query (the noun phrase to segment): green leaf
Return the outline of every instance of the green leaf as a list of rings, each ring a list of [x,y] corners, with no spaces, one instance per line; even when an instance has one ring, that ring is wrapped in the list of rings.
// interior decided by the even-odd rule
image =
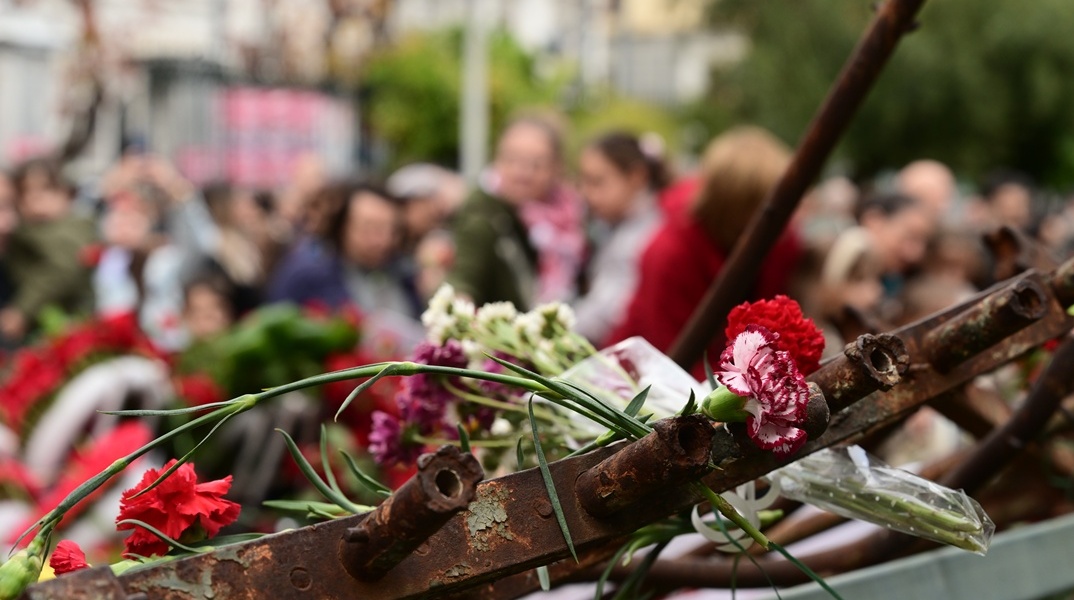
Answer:
[[[708,382],[710,386],[713,390],[717,388],[718,384],[714,374],[711,364],[708,359],[707,351],[704,352],[703,359],[703,363],[706,376]]]
[[[342,509],[334,504],[323,502],[308,500],[266,500],[261,503],[266,507],[284,511],[307,513],[317,512],[328,515],[332,518],[338,518],[352,515],[351,513]],[[367,512],[374,509],[373,507],[365,506],[359,506],[364,510],[361,512]]]
[[[794,565],[833,597],[839,600],[843,600],[841,596],[832,588],[828,585],[826,581],[806,565],[797,559],[790,553],[780,545],[770,541],[769,546],[781,554],[790,562]]]
[[[692,389],[687,403],[679,413],[682,416],[687,416],[693,414],[697,411],[698,406],[696,402],[696,398],[695,394]]]
[[[373,477],[361,470],[357,464],[356,460],[345,451],[339,450],[340,453],[344,458],[351,472],[359,481],[362,485],[375,494],[386,497],[391,496],[392,490]]]
[[[326,426],[322,423],[321,427],[320,446],[320,450],[322,466],[328,485],[337,493],[342,496],[344,494],[337,482],[328,458],[327,435],[327,431]]]
[[[625,600],[639,597],[640,587],[652,566],[660,554],[667,546],[669,542],[665,541],[656,545],[642,560],[640,565],[632,571],[622,584],[616,591],[614,598],[616,600]]]
[[[524,463],[523,442],[524,436],[519,436],[516,446],[516,455],[517,467],[520,471],[524,469]]]
[[[645,388],[633,398],[624,410],[624,413],[633,417],[637,416],[638,413],[642,407],[651,389],[651,385]]]
[[[536,570],[541,588],[542,590],[546,592],[550,590],[550,576],[549,571],[547,566],[541,566],[536,568]]]
[[[457,429],[459,437],[460,444],[460,448],[463,452],[468,453],[472,453],[469,436],[468,432],[464,428],[461,423],[457,424]]]
[[[541,474],[553,509],[565,541],[576,563],[578,559],[560,502],[551,475],[539,438],[539,434],[535,417],[533,411],[533,401],[532,396],[528,403],[529,417],[533,438],[534,446]]]
[[[355,388],[346,398],[336,413],[334,419],[337,420],[344,410],[349,406],[352,401],[382,378],[389,375],[393,374],[399,370],[399,365],[396,363],[391,363],[386,366],[380,371]]]
[[[284,436],[288,449],[300,470],[315,488],[327,499],[343,509],[355,514],[361,512],[360,507],[352,502],[343,495],[338,493],[325,483],[302,454],[296,443],[286,431],[277,428],[276,431]]]
[[[149,486],[135,494],[130,498],[136,498],[150,491],[159,485],[170,476],[184,464],[187,463],[192,456],[215,432],[220,427],[229,420],[234,413],[227,415],[214,425],[210,431],[189,451],[172,465],[157,477]]]
[[[229,400],[220,402],[210,403],[195,406],[172,409],[136,409],[105,411],[96,411],[100,414],[116,416],[169,416],[189,414],[226,406],[236,403],[236,400]]]
[[[604,588],[615,566],[622,558],[631,547],[631,542],[629,541],[621,546],[609,561],[606,567],[597,581],[594,600],[603,600],[604,596]]]

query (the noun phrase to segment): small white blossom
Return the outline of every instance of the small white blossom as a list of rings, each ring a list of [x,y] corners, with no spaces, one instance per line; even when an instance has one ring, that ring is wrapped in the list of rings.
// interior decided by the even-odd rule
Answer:
[[[512,322],[518,316],[518,312],[515,306],[510,302],[492,302],[484,305],[477,310],[475,319],[477,327],[489,329],[492,323],[496,321],[503,321]]]
[[[510,422],[503,418],[500,417],[495,419],[491,426],[490,431],[491,434],[498,437],[505,437],[511,435],[514,431],[514,429]]]
[[[444,283],[436,292],[430,300],[428,307],[421,317],[422,322],[426,327],[430,327],[439,322],[440,318],[451,313],[452,304],[455,299],[455,292],[453,287],[449,284]]]
[[[531,311],[520,315],[515,319],[514,324],[515,329],[523,338],[533,342],[542,338],[542,331],[544,327],[545,321],[543,317],[535,311]]]

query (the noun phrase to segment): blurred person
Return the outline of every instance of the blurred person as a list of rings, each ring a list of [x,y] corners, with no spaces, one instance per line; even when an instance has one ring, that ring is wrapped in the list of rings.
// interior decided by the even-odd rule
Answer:
[[[13,179],[16,195],[15,206],[20,222],[8,240],[6,261],[15,291],[10,303],[0,311],[0,336],[15,342],[22,340],[37,322],[43,310],[50,307],[59,309],[69,314],[87,313],[92,309],[93,299],[90,289],[91,268],[85,263],[85,255],[96,239],[93,222],[75,216],[72,211],[73,190],[60,173],[59,166],[44,158],[25,162],[15,173]]]
[[[856,185],[845,177],[837,176],[825,179],[804,196],[792,219],[792,225],[801,236],[804,244],[810,249],[823,252],[830,248],[842,231],[855,225],[854,210],[859,193]]]
[[[1002,170],[991,174],[982,187],[982,196],[990,214],[990,228],[1007,225],[1029,234],[1034,224],[1034,182],[1027,176],[1016,171]]]
[[[461,176],[440,166],[427,163],[416,163],[404,167],[398,170],[389,177],[385,185],[388,192],[403,202],[405,237],[403,244],[404,252],[412,253],[425,236],[444,225],[446,219],[454,213],[465,198],[465,184]]]
[[[424,236],[418,244],[413,257],[416,269],[415,280],[416,290],[423,304],[428,302],[439,288],[446,280],[454,260],[455,252],[454,240],[447,230],[437,229]]]
[[[741,126],[730,129],[710,142],[703,155],[698,186],[691,195],[677,187],[669,188],[676,196],[662,203],[668,212],[666,221],[658,230],[642,255],[639,283],[622,321],[612,332],[609,342],[616,342],[639,334],[660,350],[667,351],[685,326],[713,281],[721,271],[731,249],[768,193],[778,181],[790,162],[790,149],[766,130],[755,127]],[[756,283],[746,294],[748,299],[768,298],[787,291],[790,276],[801,257],[801,247],[796,233],[789,228],[773,248],[765,262],[759,265]],[[726,344],[720,334],[708,347],[708,357],[718,357]],[[692,370],[696,376],[704,376],[699,360]]]
[[[206,187],[203,193],[210,213],[219,232],[219,241],[214,257],[234,286],[240,314],[258,306],[267,278],[267,263],[269,259],[259,241],[264,243],[266,237],[271,236],[267,216],[252,192],[217,183]]]
[[[183,321],[192,343],[213,338],[225,332],[234,324],[236,317],[236,308],[233,302],[235,291],[231,283],[224,274],[207,270],[192,277],[184,286]]]
[[[925,256],[929,240],[935,230],[931,212],[912,197],[895,193],[867,195],[858,208],[858,220],[862,228],[868,233],[873,250],[880,261],[887,295],[894,296],[899,290],[906,275],[914,268],[920,265]]]
[[[137,312],[140,326],[150,339],[162,349],[173,351],[184,348],[189,341],[182,323],[183,285],[205,261],[214,256],[219,246],[219,232],[199,192],[169,164],[158,158],[147,157],[138,171],[122,182],[122,186],[110,189],[104,205],[101,226],[104,245],[93,279],[98,313],[104,315],[133,311]]]
[[[365,313],[386,312],[416,319],[420,313],[422,304],[417,295],[412,275],[397,258],[402,229],[402,212],[399,203],[384,191],[366,184],[342,184],[333,187],[332,194],[340,200],[334,213],[327,221],[328,226],[323,238],[310,237],[305,239],[282,261],[270,284],[269,299],[273,301],[290,301],[300,304],[319,302],[334,308],[353,303]]]
[[[5,258],[10,239],[18,224],[18,215],[16,211],[16,195],[14,183],[9,175],[0,169],[0,308],[6,305],[15,292],[5,264]]]
[[[914,198],[928,211],[930,217],[936,225],[948,223],[952,220],[952,210],[957,197],[957,188],[954,176],[948,167],[942,163],[934,160],[918,160],[906,165],[896,176],[896,192]]]
[[[880,279],[881,264],[873,249],[869,234],[862,227],[851,227],[840,234],[824,255],[814,250],[806,259],[796,278],[794,295],[802,300],[803,312],[813,319],[825,336],[825,358],[841,354],[847,341],[860,334],[858,318],[872,321],[884,295],[884,289]],[[850,311],[856,317],[851,320]]]
[[[457,255],[448,280],[457,290],[479,304],[497,301],[511,301],[522,311],[538,303],[553,300],[570,300],[574,295],[585,248],[582,203],[560,180],[562,174],[563,146],[559,130],[549,121],[535,117],[522,117],[511,122],[499,137],[493,164],[481,179],[480,185],[460,209],[453,224]]]
[[[640,256],[662,221],[662,214],[655,196],[668,182],[668,174],[661,158],[644,149],[638,137],[625,132],[611,132],[595,140],[584,149],[579,159],[580,190],[592,215],[609,228],[603,239],[598,241],[595,254],[589,266],[587,292],[573,303],[577,318],[577,331],[595,343],[602,343],[620,321],[638,284]]]
[[[290,224],[294,231],[307,231],[310,224],[306,221],[309,204],[320,190],[324,189],[328,183],[324,161],[314,153],[310,152],[302,155],[295,161],[287,185],[279,192],[277,200],[277,211],[280,217]]]

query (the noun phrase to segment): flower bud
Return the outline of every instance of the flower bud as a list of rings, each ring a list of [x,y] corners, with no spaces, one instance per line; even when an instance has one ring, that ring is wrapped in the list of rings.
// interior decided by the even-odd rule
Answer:
[[[744,409],[749,398],[736,394],[725,386],[721,385],[703,399],[701,407],[702,413],[714,420],[720,422],[743,422],[751,415]]]

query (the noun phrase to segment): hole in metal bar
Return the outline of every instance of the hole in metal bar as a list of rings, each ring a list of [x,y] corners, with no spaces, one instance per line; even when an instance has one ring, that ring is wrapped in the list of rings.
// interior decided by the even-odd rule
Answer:
[[[462,491],[462,482],[459,476],[453,471],[449,469],[442,469],[436,473],[435,480],[435,484],[439,492],[446,497],[451,498],[455,498],[459,496]]]

